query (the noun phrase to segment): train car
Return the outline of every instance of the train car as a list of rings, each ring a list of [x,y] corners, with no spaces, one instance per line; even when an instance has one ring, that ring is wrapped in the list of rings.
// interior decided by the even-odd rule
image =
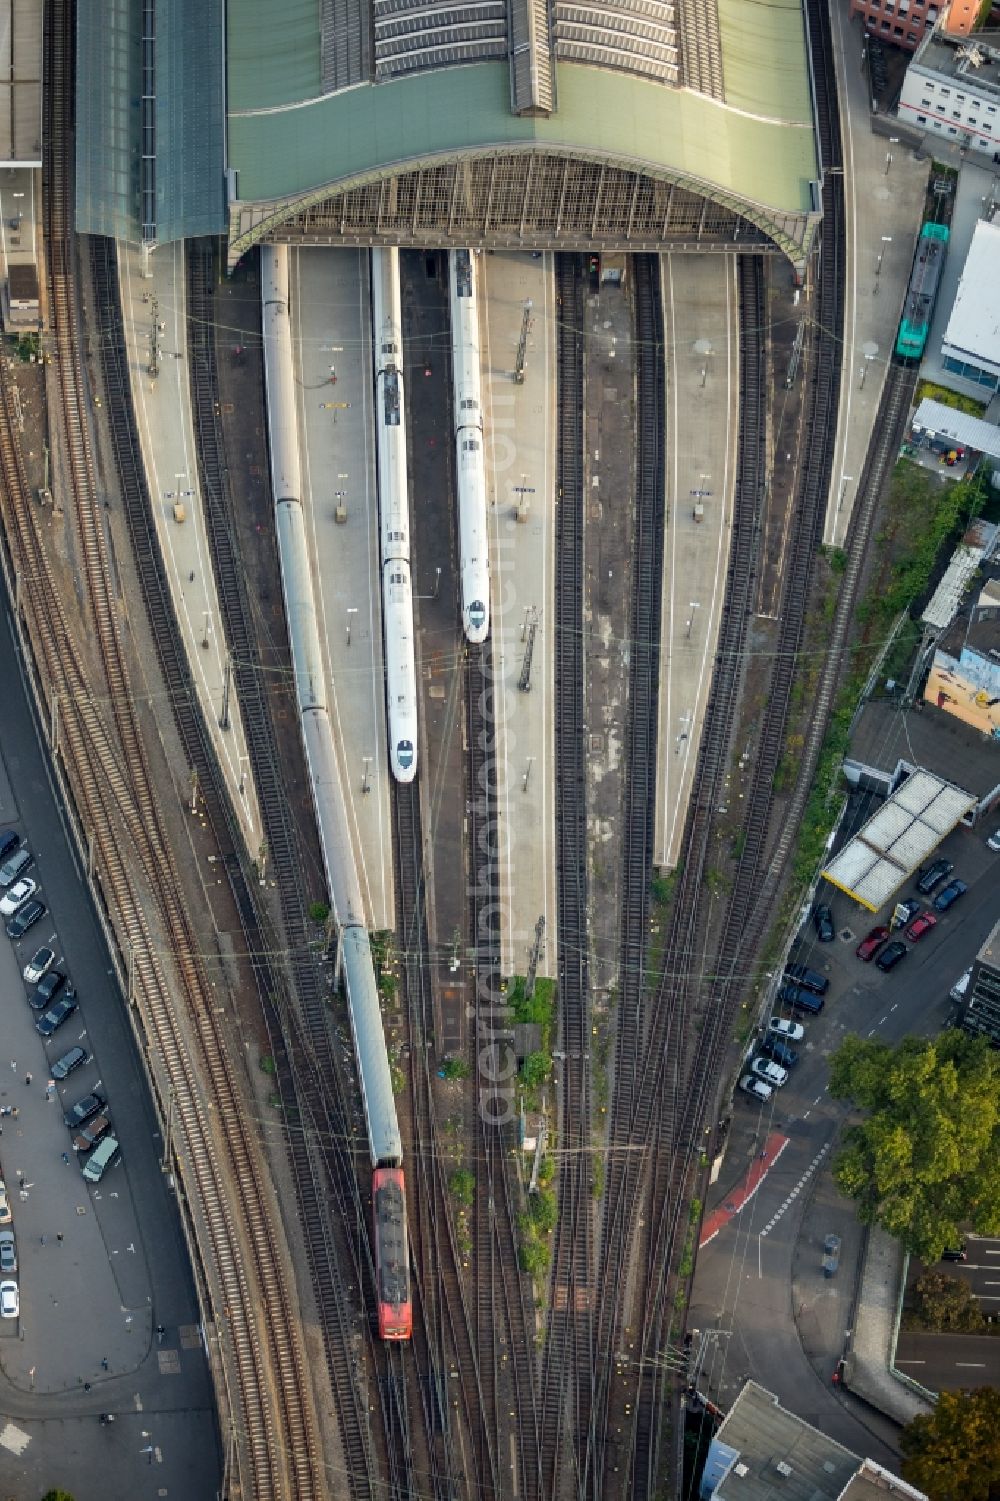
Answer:
[[[471,643],[482,643],[488,635],[490,619],[490,575],[481,389],[481,366],[475,256],[468,249],[452,251],[449,257],[456,459],[459,517],[459,539],[462,623],[465,635]]]
[[[412,1310],[410,1286],[404,1174],[400,1168],[377,1168],[373,1175],[373,1210],[379,1335],[384,1341],[408,1341],[412,1333]]]
[[[896,353],[901,359],[916,359],[922,357],[925,349],[945,261],[950,232],[946,226],[928,222],[923,226],[918,242],[905,300],[903,312],[896,343]]]
[[[301,465],[296,417],[289,309],[288,248],[265,245],[262,249],[262,311],[275,522],[299,716],[327,882],[340,939],[340,955],[365,1116],[373,1178],[373,1236],[379,1331],[384,1340],[408,1340],[412,1328],[402,1147],[370,941],[364,923],[363,902],[330,717],[319,630],[301,500]],[[394,565],[405,572],[405,588],[409,589],[408,562]]]
[[[387,713],[390,763],[394,777],[401,782],[411,782],[416,774],[418,757],[415,650],[410,573],[410,544],[398,250],[374,249],[371,253],[372,313],[375,377],[375,412],[377,448]]]

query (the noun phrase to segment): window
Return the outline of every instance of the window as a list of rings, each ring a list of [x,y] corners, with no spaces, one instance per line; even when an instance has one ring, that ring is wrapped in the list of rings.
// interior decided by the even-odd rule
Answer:
[[[926,125],[927,121],[927,117],[924,115],[918,115],[917,120],[918,125]]]
[[[916,43],[917,39],[917,35],[916,32],[908,32],[907,35],[907,41]]]
[[[922,107],[929,108],[931,105],[931,100],[928,98],[923,98],[921,102]]]
[[[897,36],[902,36],[903,32],[903,25],[896,25],[893,29],[893,34]]]
[[[948,127],[948,132],[953,135],[958,134],[955,126]]]
[[[961,119],[962,115],[960,110],[952,110],[952,118],[959,120]]]
[[[996,114],[997,110],[996,106],[991,105],[987,105],[987,113],[992,114]]]
[[[965,102],[966,96],[961,93],[957,93],[956,98],[958,102]]]
[[[943,97],[949,97],[951,92],[949,88],[942,86],[940,92]]]

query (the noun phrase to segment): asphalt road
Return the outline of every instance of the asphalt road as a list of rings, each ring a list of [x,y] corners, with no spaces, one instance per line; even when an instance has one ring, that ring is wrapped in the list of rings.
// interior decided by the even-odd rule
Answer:
[[[819,944],[808,922],[791,957],[827,974],[831,982],[822,1016],[805,1022],[806,1034],[788,1084],[762,1109],[737,1092],[725,1158],[708,1207],[724,1204],[773,1131],[787,1136],[789,1142],[752,1199],[699,1254],[688,1326],[710,1331],[699,1385],[724,1406],[748,1374],[777,1394],[782,1403],[852,1449],[890,1466],[895,1463],[896,1426],[832,1386],[830,1377],[842,1352],[850,1324],[861,1234],[850,1205],[836,1194],[827,1171],[838,1131],[847,1111],[827,1095],[828,1058],[849,1031],[893,1044],[907,1034],[935,1034],[951,1014],[948,992],[1000,915],[1000,857],[984,847],[993,823],[979,831],[956,830],[941,847],[971,889],[887,976],[854,957],[857,942],[884,914],[868,915],[841,893],[826,889],[819,898],[831,904],[838,935],[834,943]],[[821,1268],[823,1238],[832,1231],[844,1238],[840,1269],[833,1279],[824,1279]],[[868,812],[858,799],[857,821]]]
[[[937,1390],[983,1385],[1000,1386],[1000,1338],[996,1335],[946,1335],[900,1331],[896,1362],[898,1368],[922,1384]],[[948,1262],[937,1268],[947,1275],[966,1281],[975,1293],[984,1316],[992,1318],[1000,1330],[1000,1238],[970,1236],[966,1238],[967,1259],[964,1263]],[[923,1266],[911,1261],[908,1276],[910,1284],[922,1274]]]
[[[0,1117],[0,1152],[17,1240],[20,1318],[0,1321],[0,1495],[30,1496],[61,1485],[81,1501],[178,1495],[207,1498],[216,1494],[221,1463],[214,1407],[191,1276],[174,1199],[159,1167],[160,1138],[109,959],[66,830],[27,698],[5,603],[0,624],[0,824],[17,828],[35,856],[31,874],[39,883],[47,915],[15,946],[0,932],[0,1106],[17,1106],[19,1114]],[[96,1088],[109,1102],[123,1157],[95,1189],[84,1182],[62,1118],[65,1109]],[[36,1032],[20,970],[37,946],[50,943],[79,992],[79,1009],[46,1045]],[[50,1061],[78,1043],[89,1058],[64,1084],[48,1089]],[[101,1425],[100,1413],[114,1413],[114,1424]]]

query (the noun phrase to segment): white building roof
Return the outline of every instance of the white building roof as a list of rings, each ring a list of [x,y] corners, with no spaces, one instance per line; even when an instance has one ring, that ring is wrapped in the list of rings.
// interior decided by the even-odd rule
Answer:
[[[824,869],[822,876],[876,913],[918,868],[976,802],[975,797],[927,770],[919,769],[909,777]]]
[[[918,405],[911,424],[912,431],[917,435],[928,433],[947,440],[958,446],[995,458],[1000,458],[1000,427],[929,398],[924,398]]]
[[[983,221],[977,225],[964,266],[955,301],[943,341],[944,351],[972,357],[974,361],[1000,368],[1000,276],[996,275],[1000,262],[1000,224]]]

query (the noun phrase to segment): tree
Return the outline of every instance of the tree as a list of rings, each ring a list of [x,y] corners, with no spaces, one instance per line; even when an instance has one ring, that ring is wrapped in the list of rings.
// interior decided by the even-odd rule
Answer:
[[[475,1178],[472,1172],[467,1169],[456,1169],[449,1178],[449,1189],[453,1196],[463,1205],[467,1207],[472,1204],[475,1190]]]
[[[919,1327],[936,1332],[972,1332],[983,1329],[983,1316],[977,1299],[970,1284],[959,1278],[946,1275],[937,1271],[926,1271],[914,1285],[914,1313]]]
[[[900,1445],[904,1458],[902,1477],[928,1495],[931,1501],[989,1501],[1000,1492],[1000,1392],[989,1386],[970,1391],[942,1392],[933,1413],[918,1415],[901,1433]]]
[[[849,1035],[831,1060],[829,1093],[867,1112],[864,1122],[848,1127],[833,1172],[841,1192],[856,1201],[862,1222],[879,1224],[927,1263],[936,1262],[945,1248],[961,1241],[960,1225],[967,1222],[984,1235],[1000,1233],[1000,1053],[992,1052],[987,1042],[951,1028],[933,1040],[906,1038],[895,1048]]]
[[[51,1489],[43,1496],[42,1501],[75,1501],[71,1494],[61,1489]]]
[[[525,1059],[522,1069],[521,1076],[525,1085],[530,1088],[538,1088],[547,1081],[551,1072],[551,1057],[545,1052],[540,1051],[529,1054]]]

